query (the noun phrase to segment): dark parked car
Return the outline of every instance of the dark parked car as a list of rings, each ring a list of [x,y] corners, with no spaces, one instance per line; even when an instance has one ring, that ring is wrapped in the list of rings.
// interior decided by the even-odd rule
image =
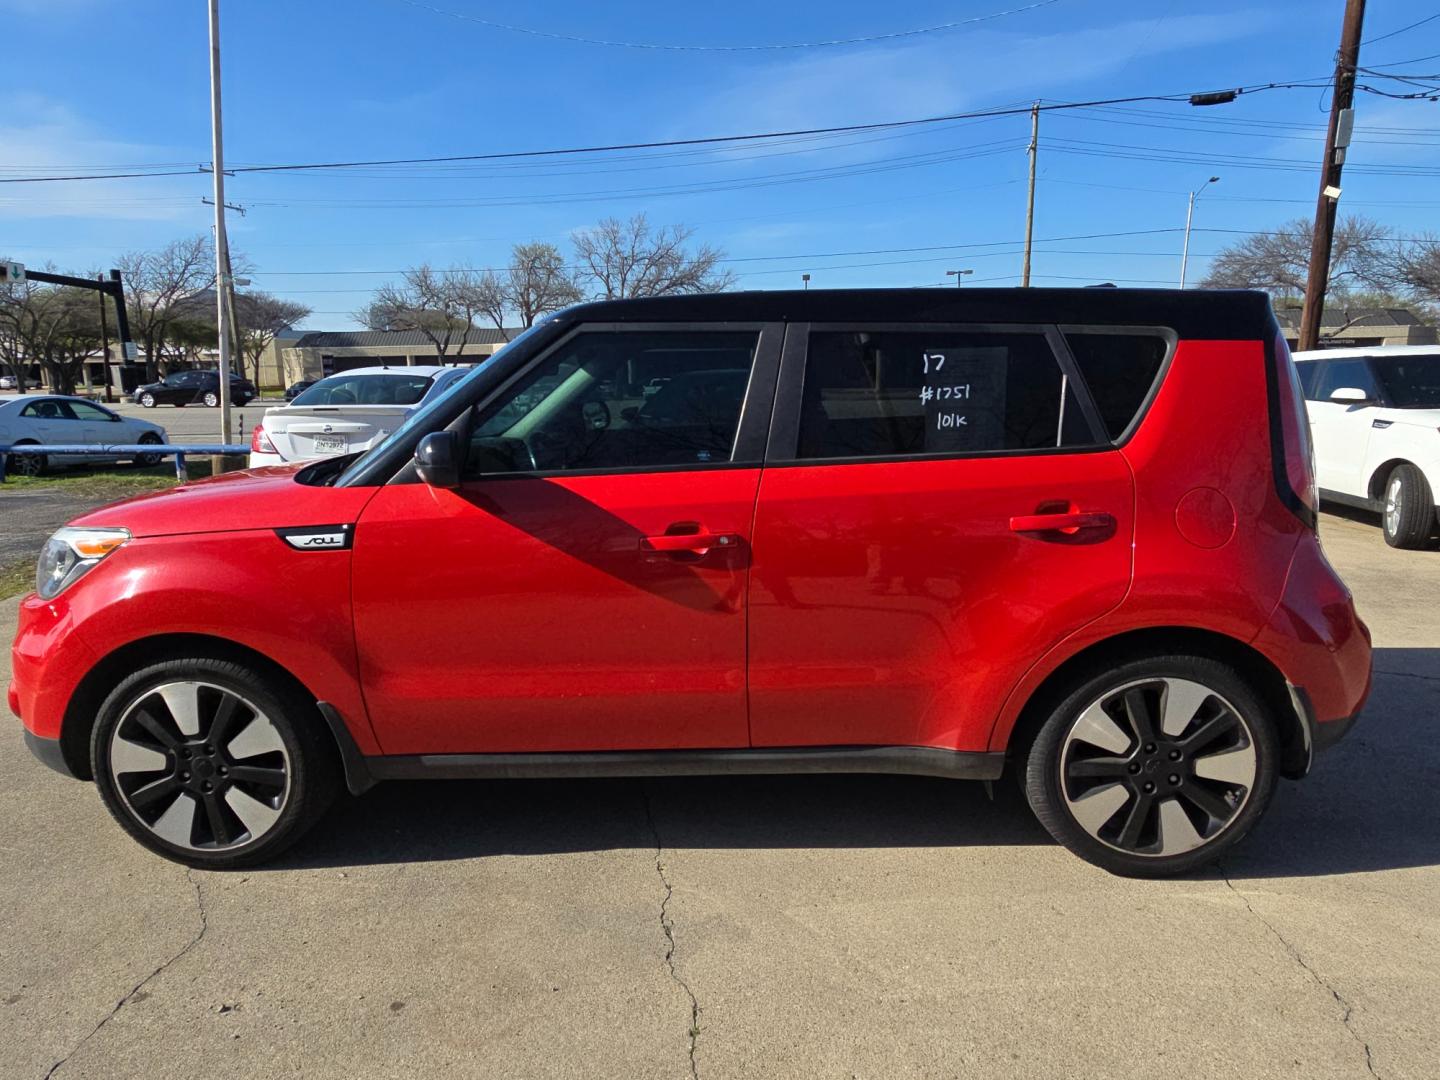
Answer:
[[[319,380],[311,380],[307,379],[298,381],[286,388],[284,396],[287,401],[293,400],[296,397],[315,384]]]
[[[209,407],[219,407],[219,375],[215,371],[192,370],[171,373],[159,382],[141,385],[130,395],[133,401],[149,409],[161,404],[168,404],[180,407],[190,404],[202,404]],[[244,405],[258,396],[256,388],[247,380],[232,374],[230,378],[230,396],[233,404]]]

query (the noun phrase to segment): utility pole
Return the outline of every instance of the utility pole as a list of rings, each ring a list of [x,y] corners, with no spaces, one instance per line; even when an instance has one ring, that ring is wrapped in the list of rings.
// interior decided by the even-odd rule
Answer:
[[[1037,159],[1038,155],[1038,128],[1040,105],[1038,101],[1033,104],[1031,111],[1031,138],[1027,152],[1029,157],[1029,179],[1027,201],[1024,253],[1022,268],[1022,287],[1029,287],[1030,283]]]
[[[110,367],[110,355],[106,306],[106,293],[103,289],[104,275],[97,275],[98,280],[102,283],[102,289],[97,291],[98,298],[102,349],[103,396],[105,403],[113,403],[113,397]]]
[[[1334,230],[1341,191],[1341,174],[1353,124],[1353,98],[1365,4],[1365,0],[1347,0],[1336,66],[1332,104],[1328,125],[1308,270],[1308,277],[1298,342],[1300,351],[1318,347],[1330,265]]]
[[[224,175],[222,124],[219,19],[219,0],[209,0],[209,29],[211,96],[213,192],[215,217],[214,228],[217,272],[216,291],[219,362],[218,367],[218,391],[221,421],[220,438],[222,443],[229,444],[233,442],[230,412],[231,312],[228,300],[230,289],[229,256],[225,220]]]

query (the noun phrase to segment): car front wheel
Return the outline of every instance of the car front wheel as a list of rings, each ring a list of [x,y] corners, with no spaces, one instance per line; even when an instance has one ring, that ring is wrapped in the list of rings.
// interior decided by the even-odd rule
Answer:
[[[139,404],[143,407],[148,409],[156,407],[157,401],[152,393],[147,392],[140,395]]]
[[[1405,463],[1397,466],[1391,471],[1385,483],[1382,512],[1382,530],[1387,544],[1395,548],[1414,549],[1424,547],[1433,534],[1436,522],[1436,510],[1432,492],[1423,472],[1413,464]]]
[[[106,807],[128,833],[149,850],[187,866],[220,869],[256,864],[273,858],[322,817],[337,790],[338,772],[333,748],[312,703],[247,666],[224,660],[199,657],[161,662],[142,669],[120,683],[102,705],[91,738],[91,760],[97,784]]]
[[[1264,704],[1234,669],[1205,657],[1176,657],[1136,660],[1087,679],[1053,710],[1032,745],[1026,762],[1025,789],[1030,804],[1047,831],[1075,854],[1113,873],[1147,878],[1186,872],[1214,861],[1244,836],[1263,813],[1276,783],[1278,752],[1273,723]]]

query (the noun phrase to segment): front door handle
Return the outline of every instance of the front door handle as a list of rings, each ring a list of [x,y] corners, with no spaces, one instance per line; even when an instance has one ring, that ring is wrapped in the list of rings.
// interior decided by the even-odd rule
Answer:
[[[1017,516],[1011,517],[1009,524],[1011,531],[1019,533],[1032,533],[1059,532],[1070,536],[1084,529],[1113,529],[1116,524],[1115,516],[1106,512],[1060,512]]]
[[[702,530],[694,533],[667,533],[662,535],[643,537],[641,541],[642,550],[651,552],[704,554],[713,548],[728,548],[737,546],[739,539],[737,535],[724,533],[718,534]]]

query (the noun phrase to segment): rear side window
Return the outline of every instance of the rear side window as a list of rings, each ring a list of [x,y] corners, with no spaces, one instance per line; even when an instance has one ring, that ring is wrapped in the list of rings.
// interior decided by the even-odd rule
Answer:
[[[1037,449],[1094,442],[1043,333],[959,331],[821,331],[810,334],[803,390],[797,456],[802,459],[898,456],[935,453],[958,454]]]
[[[1092,333],[1071,331],[1066,333],[1066,340],[1093,398],[1109,438],[1118,440],[1134,420],[1154,385],[1167,352],[1168,342],[1157,334]]]

